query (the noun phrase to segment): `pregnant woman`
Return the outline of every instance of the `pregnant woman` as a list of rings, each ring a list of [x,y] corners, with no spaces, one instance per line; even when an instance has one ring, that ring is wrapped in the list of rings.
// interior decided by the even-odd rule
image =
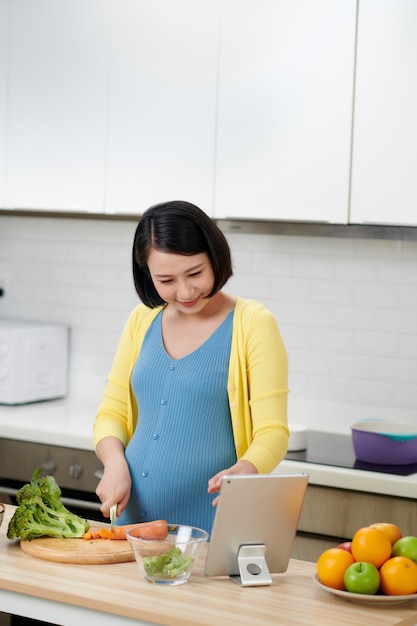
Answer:
[[[135,287],[141,303],[132,311],[123,330],[94,425],[94,441],[97,455],[104,465],[104,473],[96,491],[102,503],[102,513],[108,516],[111,505],[118,503],[118,524],[164,519],[170,522],[196,526],[211,531],[217,497],[224,474],[270,473],[285,456],[289,434],[287,422],[288,368],[286,351],[274,315],[259,302],[228,294],[222,289],[232,274],[231,254],[226,238],[218,227],[201,209],[187,202],[173,201],[152,206],[144,213],[138,224],[133,243],[133,275]]]

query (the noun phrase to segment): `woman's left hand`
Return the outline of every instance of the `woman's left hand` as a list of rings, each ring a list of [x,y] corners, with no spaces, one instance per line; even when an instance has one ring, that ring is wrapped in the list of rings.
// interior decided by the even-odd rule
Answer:
[[[222,481],[225,475],[240,474],[257,474],[258,472],[255,466],[251,462],[243,460],[241,460],[229,468],[219,472],[213,477],[208,481],[208,493],[214,493],[219,492]],[[212,505],[215,506],[218,504],[219,496],[213,499]]]

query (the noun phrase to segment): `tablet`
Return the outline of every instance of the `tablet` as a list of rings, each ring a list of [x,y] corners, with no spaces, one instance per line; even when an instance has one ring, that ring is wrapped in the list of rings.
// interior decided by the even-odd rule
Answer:
[[[230,475],[224,477],[221,485],[219,501],[216,510],[204,569],[206,576],[229,576],[237,583],[245,585],[271,584],[271,573],[284,573],[287,569],[298,526],[308,482],[308,474],[276,474]]]

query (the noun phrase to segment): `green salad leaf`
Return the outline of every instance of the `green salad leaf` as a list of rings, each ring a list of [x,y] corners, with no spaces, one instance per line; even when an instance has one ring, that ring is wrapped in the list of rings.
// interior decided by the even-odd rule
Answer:
[[[159,575],[169,578],[177,578],[187,570],[194,560],[194,556],[184,556],[179,547],[173,547],[166,554],[155,556],[143,557],[143,564],[147,576],[152,577]]]

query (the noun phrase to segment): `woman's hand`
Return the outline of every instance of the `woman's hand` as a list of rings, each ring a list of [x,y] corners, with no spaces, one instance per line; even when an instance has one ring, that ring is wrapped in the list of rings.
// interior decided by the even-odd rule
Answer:
[[[225,475],[240,474],[256,474],[258,473],[257,469],[250,461],[241,460],[229,468],[219,472],[213,477],[208,481],[208,493],[214,493],[219,492],[222,481]],[[218,504],[219,496],[213,499],[212,505],[215,506]]]
[[[126,507],[130,497],[131,487],[131,478],[129,468],[124,455],[124,449],[120,441],[113,437],[108,437],[99,442],[97,449],[97,454],[102,462],[104,467],[103,475],[96,489],[96,493],[103,505],[99,508],[105,517],[109,517],[111,505],[117,504],[117,517]]]

